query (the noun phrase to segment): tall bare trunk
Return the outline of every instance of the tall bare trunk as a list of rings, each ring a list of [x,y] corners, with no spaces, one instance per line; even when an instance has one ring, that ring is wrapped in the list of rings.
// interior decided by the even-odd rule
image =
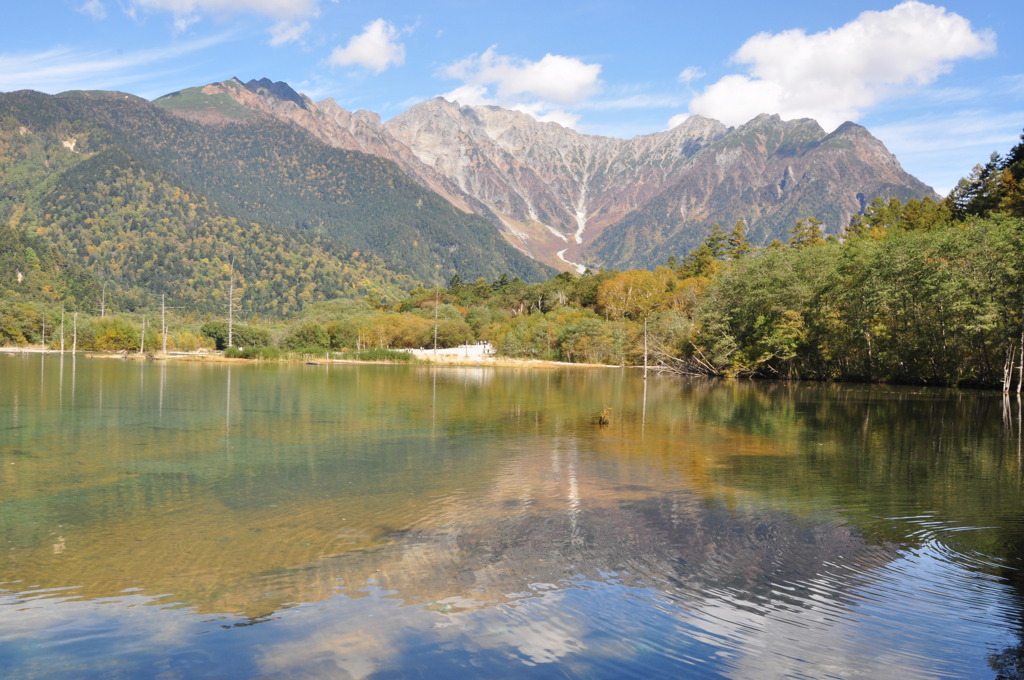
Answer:
[[[648,370],[648,320],[646,315],[644,318],[644,378],[646,381]]]
[[[1017,394],[1021,394],[1022,383],[1024,383],[1024,326],[1022,326],[1021,337],[1021,358],[1019,366],[1017,389]]]
[[[234,282],[233,275],[233,263],[234,257],[232,256],[230,264],[229,287],[229,311],[228,334],[227,347],[233,347],[233,286]]]
[[[1004,359],[1004,363],[1002,385],[1004,394],[1008,394],[1011,390],[1013,375],[1014,361],[1016,354],[1016,346],[1012,341],[1006,351]]]
[[[167,341],[166,318],[165,314],[166,310],[165,301],[165,293],[161,295],[161,324],[162,346],[162,352],[165,356],[167,352]]]
[[[435,290],[435,298],[433,340],[433,353],[436,358],[437,352],[438,330],[439,293],[439,290]]]

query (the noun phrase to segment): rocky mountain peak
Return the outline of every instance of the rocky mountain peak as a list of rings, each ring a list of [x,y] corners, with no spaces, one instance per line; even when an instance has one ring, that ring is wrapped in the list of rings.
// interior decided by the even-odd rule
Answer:
[[[695,114],[669,130],[625,139],[583,134],[555,123],[540,121],[525,113],[493,106],[468,106],[439,97],[420,102],[386,122],[369,111],[350,112],[328,98],[316,104],[284,83],[263,79],[242,84],[238,79],[201,90],[220,103],[210,108],[223,116],[225,96],[245,110],[262,112],[296,124],[332,146],[365,152],[393,161],[408,175],[462,209],[489,217],[513,245],[544,262],[561,268],[650,266],[699,243],[713,224],[730,225],[742,219],[756,242],[784,236],[793,223],[812,214],[825,221],[828,231],[838,233],[864,204],[863,197],[908,198],[935,195],[930,189],[903,171],[894,157],[865,128],[848,122],[829,135],[812,119],[783,120],[778,114],[762,114],[735,128]]]
[[[865,127],[847,120],[827,136],[830,138],[842,138],[857,139],[876,143],[880,143]]]
[[[291,102],[304,109],[308,109],[306,99],[283,81],[272,82],[267,78],[263,78],[258,80],[254,79],[244,84],[244,87],[255,94],[265,97],[269,96],[284,101]]]
[[[783,122],[780,114],[761,113],[743,125],[745,126],[758,127],[779,125]]]
[[[382,122],[380,115],[375,112],[362,109],[353,112],[347,110],[342,107],[332,98],[326,98],[316,103],[316,107],[321,111],[325,113],[332,112],[336,115],[346,116],[350,117],[354,120],[362,121],[367,124],[381,126]]]
[[[772,135],[782,135],[791,139],[799,138],[808,141],[817,141],[826,137],[826,132],[815,119],[805,118],[784,120],[777,114],[760,114],[748,122],[734,128],[737,137],[742,137],[746,134],[753,133],[768,133]]]
[[[657,134],[671,134],[679,136],[696,137],[708,137],[725,133],[729,129],[723,124],[717,120],[698,115],[690,115],[680,123],[664,133],[654,133]]]

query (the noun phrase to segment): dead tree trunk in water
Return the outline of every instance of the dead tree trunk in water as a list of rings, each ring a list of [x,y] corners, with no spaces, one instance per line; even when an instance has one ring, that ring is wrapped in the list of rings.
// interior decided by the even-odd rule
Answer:
[[[233,347],[233,308],[234,286],[233,264],[234,256],[232,255],[229,272],[229,314],[227,347]]]
[[[1016,357],[1017,350],[1015,344],[1011,342],[1006,352],[1004,363],[1002,384],[1003,394],[1009,394],[1011,390],[1013,378],[1014,361]]]
[[[648,318],[645,314],[644,319],[644,370],[643,375],[645,381],[647,379],[648,369]]]
[[[1022,383],[1024,383],[1024,325],[1022,325],[1021,338],[1021,358],[1019,366],[1019,370],[1017,388],[1017,394],[1021,395]]]

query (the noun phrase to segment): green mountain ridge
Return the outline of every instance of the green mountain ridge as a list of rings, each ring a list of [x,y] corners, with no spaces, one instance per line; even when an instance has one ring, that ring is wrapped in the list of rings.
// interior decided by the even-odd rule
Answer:
[[[256,114],[249,121],[213,126],[197,125],[135,96],[111,92],[71,92],[56,96],[24,91],[0,95],[0,224],[49,245],[66,264],[85,268],[97,279],[114,279],[122,295],[136,306],[163,292],[198,310],[211,310],[226,305],[227,264],[234,257],[239,284],[251,313],[286,315],[315,300],[371,294],[393,298],[416,284],[443,282],[456,273],[465,278],[511,276],[540,281],[552,272],[507,245],[488,222],[462,212],[411,181],[388,161],[360,153],[328,147],[293,125]],[[24,284],[10,268],[0,273],[0,290],[16,291]]]
[[[156,105],[173,112],[190,112],[196,115],[208,115],[211,119],[241,122],[250,121],[256,118],[258,114],[242,105],[225,93],[216,93],[210,94],[203,92],[204,87],[193,87],[167,94],[154,101]],[[235,79],[226,82],[227,86],[242,87],[241,82]]]

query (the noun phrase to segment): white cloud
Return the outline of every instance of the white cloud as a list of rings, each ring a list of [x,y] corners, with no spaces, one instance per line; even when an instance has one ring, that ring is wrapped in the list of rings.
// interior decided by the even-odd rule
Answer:
[[[676,127],[684,122],[692,116],[688,113],[681,113],[683,114],[678,114],[670,118],[667,125],[666,129],[670,130]]]
[[[499,105],[497,101],[491,97],[486,86],[478,85],[463,85],[439,96],[449,101],[458,103],[464,106],[493,105]]]
[[[601,68],[600,64],[586,64],[578,59],[547,53],[539,62],[497,55],[496,47],[492,46],[481,55],[472,55],[445,68],[444,75],[464,81],[469,84],[496,88],[497,98],[505,100],[525,96],[565,104],[576,103],[600,91],[601,83],[599,79]]]
[[[190,26],[200,21],[200,16],[193,14],[189,15],[175,15],[174,22],[175,29],[179,32],[184,32]]]
[[[63,49],[56,49],[38,53],[18,55],[0,54],[0,91],[30,89],[50,93],[55,93],[71,89],[115,89],[155,75],[153,68],[147,68],[144,75],[140,75],[140,67],[151,67],[164,62],[171,62],[183,56],[224,42],[230,37],[226,34],[202,40],[179,43],[170,48],[149,50],[122,54],[106,53],[86,53]]]
[[[281,19],[291,19],[299,17],[314,16],[318,14],[319,0],[131,0],[132,5],[148,9],[171,11],[178,16],[190,16],[203,12],[222,14],[246,13],[263,15]]]
[[[847,120],[856,120],[876,103],[905,92],[908,87],[928,85],[950,70],[956,60],[969,57],[983,57],[995,52],[995,36],[989,31],[974,31],[967,19],[939,7],[912,0],[885,11],[867,11],[840,28],[809,35],[797,28],[777,34],[759,34],[749,39],[733,56],[734,63],[749,65],[749,75],[728,75],[711,85],[691,101],[690,112],[705,115],[731,125],[741,124],[761,113],[777,113],[785,119],[812,117],[830,130]]]
[[[310,29],[310,21],[297,22],[283,21],[276,24],[269,29],[271,36],[270,45],[276,47],[292,42],[299,41]]]
[[[351,38],[346,46],[336,48],[329,57],[328,63],[343,66],[358,65],[378,73],[382,72],[392,65],[399,66],[403,64],[405,59],[405,46],[397,41],[399,32],[394,26],[382,19],[377,19],[364,27],[364,32]]]
[[[690,66],[682,70],[677,78],[680,83],[689,83],[697,79],[703,78],[706,74],[700,67]]]
[[[582,103],[579,108],[598,111],[643,109],[674,108],[685,104],[685,98],[677,95],[663,95],[636,94],[613,99],[593,100]]]
[[[512,107],[515,110],[529,115],[541,122],[553,122],[570,129],[575,129],[581,117],[577,114],[560,109],[552,109],[543,103],[534,103],[532,104],[519,104]]]
[[[463,105],[495,105],[526,113],[543,122],[555,122],[566,127],[575,128],[579,120],[578,114],[565,110],[564,106],[594,107],[584,101],[601,91],[602,84],[599,78],[601,68],[600,64],[587,64],[576,58],[547,54],[539,62],[498,55],[496,47],[492,46],[482,54],[475,54],[441,69],[440,76],[462,80],[464,84],[440,96]],[[621,101],[621,108],[630,108],[630,103]],[[619,108],[613,104],[608,108]]]
[[[89,0],[78,8],[78,11],[89,15],[98,20],[105,19],[107,15],[106,8],[101,0]]]
[[[465,106],[500,106],[527,114],[541,122],[554,122],[565,127],[575,129],[579,121],[580,115],[557,108],[553,108],[550,103],[540,101],[513,103],[500,101],[491,97],[486,86],[478,85],[464,85],[440,96],[447,100]]]
[[[271,28],[271,45],[278,46],[298,39],[309,27],[308,22],[299,22],[300,19],[319,16],[319,0],[128,0],[128,4],[123,5],[125,13],[136,18],[138,9],[154,11],[167,11],[173,13],[175,30],[184,32],[189,26],[198,22],[204,13],[219,15],[252,14],[266,16],[279,20],[278,24]],[[90,4],[99,1],[90,0]]]

